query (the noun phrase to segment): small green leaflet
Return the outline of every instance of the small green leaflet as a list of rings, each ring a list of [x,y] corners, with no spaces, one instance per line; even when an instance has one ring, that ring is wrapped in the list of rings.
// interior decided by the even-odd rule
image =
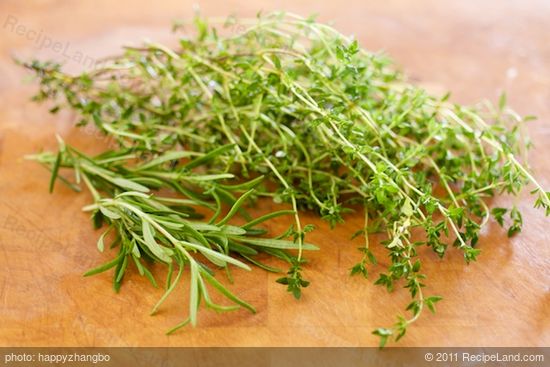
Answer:
[[[192,325],[195,326],[197,322],[197,312],[199,304],[199,283],[198,285],[200,275],[199,274],[199,270],[197,265],[195,261],[191,261],[190,264],[191,273],[190,286],[189,314],[189,317]]]
[[[287,250],[300,248],[299,244],[291,241],[274,239],[260,238],[236,237],[235,239],[241,242],[253,245],[264,247],[280,249],[287,249]],[[317,246],[310,244],[305,243],[300,247],[304,250],[320,250]]]
[[[106,231],[102,233],[102,234],[99,238],[97,242],[97,247],[100,253],[104,251],[104,239],[106,235],[110,232],[111,228],[110,226]]]
[[[146,187],[130,180],[119,177],[117,177],[112,179],[112,182],[118,186],[119,186],[126,189],[141,192],[149,192],[150,190]]]
[[[168,162],[174,161],[178,161],[181,159],[190,157],[198,155],[197,153],[188,151],[175,151],[173,152],[168,152],[144,164],[137,167],[136,170],[139,171],[147,170],[151,168],[162,164]]]
[[[149,223],[145,220],[142,220],[142,229],[145,243],[151,252],[158,258],[162,261],[166,263],[171,262],[171,259],[166,253],[163,249],[156,241],[153,234],[153,229]]]

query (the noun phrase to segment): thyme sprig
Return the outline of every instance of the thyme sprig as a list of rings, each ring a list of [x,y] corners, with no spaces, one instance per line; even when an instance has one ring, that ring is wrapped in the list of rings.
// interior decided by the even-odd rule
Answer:
[[[360,260],[350,272],[367,277],[369,264],[378,263],[370,248],[369,233],[384,232],[388,238],[381,243],[387,250],[391,263],[375,282],[391,291],[396,283],[403,284],[411,294],[410,317],[400,316],[392,327],[375,329],[382,347],[389,338],[400,339],[425,308],[433,311],[441,297],[425,295],[419,247],[428,246],[441,258],[451,245],[462,251],[466,262],[475,261],[481,250],[476,247],[481,229],[492,215],[500,225],[510,221],[509,236],[520,231],[522,220],[518,208],[490,208],[487,199],[501,193],[516,195],[527,184],[534,185],[535,205],[550,215],[550,196],[530,173],[523,158],[530,144],[521,133],[523,124],[531,117],[522,118],[506,106],[505,97],[495,107],[487,103],[471,106],[449,103],[449,96],[434,96],[407,81],[386,56],[361,49],[356,41],[343,36],[331,27],[287,13],[273,13],[245,23],[251,26],[242,33],[225,37],[200,16],[194,20],[198,35],[194,39],[182,37],[177,48],[152,43],[126,48],[124,53],[112,58],[109,64],[75,76],[64,74],[58,64],[35,61],[24,65],[37,74],[41,86],[36,100],[52,99],[59,103],[53,111],[64,105],[80,113],[80,126],[92,123],[117,142],[122,149],[137,149],[156,152],[168,152],[185,147],[203,154],[231,144],[209,168],[213,172],[233,173],[245,178],[252,174],[265,175],[272,183],[257,193],[292,205],[295,225],[292,231],[299,252],[286,278],[280,280],[299,298],[299,288],[308,284],[300,275],[304,236],[312,227],[301,225],[299,210],[315,210],[333,227],[344,221],[347,213],[355,213],[360,208],[365,224],[353,235],[365,237]],[[420,240],[412,234],[416,229],[424,233]]]
[[[274,273],[281,270],[265,265],[256,258],[261,252],[282,259],[293,265],[296,258],[288,252],[295,249],[316,250],[315,246],[307,244],[298,245],[287,239],[258,237],[266,232],[257,226],[267,220],[282,215],[293,214],[289,210],[273,212],[266,216],[256,218],[239,227],[228,223],[241,209],[262,177],[235,185],[223,184],[224,179],[233,178],[231,173],[208,174],[190,169],[215,158],[223,149],[208,155],[186,151],[173,151],[144,160],[134,153],[124,150],[110,151],[91,157],[60,141],[60,148],[57,154],[47,152],[28,157],[43,164],[52,171],[51,190],[57,178],[78,192],[82,183],[92,194],[94,203],[83,208],[85,212],[91,212],[94,225],[98,229],[107,226],[97,243],[98,251],[104,252],[106,236],[110,233],[115,233],[109,248],[118,248],[118,253],[114,259],[86,272],[85,276],[97,274],[114,268],[114,290],[119,290],[128,267],[133,263],[140,275],[145,276],[156,288],[158,284],[147,266],[155,261],[168,266],[165,293],[153,308],[151,314],[155,313],[177,286],[185,269],[190,273],[189,316],[182,323],[171,329],[170,333],[189,323],[196,325],[199,305],[203,301],[207,307],[220,312],[244,308],[255,313],[254,307],[234,294],[213,275],[216,268],[224,269],[230,278],[230,264],[249,271],[252,264]],[[209,288],[218,292],[234,304],[227,306],[218,304],[212,301]],[[60,169],[71,168],[74,172],[74,183],[59,174]],[[214,211],[208,221],[202,220],[203,215],[196,211],[196,207]],[[176,192],[178,196],[165,196],[152,192],[169,188]],[[222,217],[222,201],[229,201],[232,205],[227,213]],[[183,164],[179,161],[190,157],[196,157]],[[235,198],[234,194],[246,190],[240,197]]]

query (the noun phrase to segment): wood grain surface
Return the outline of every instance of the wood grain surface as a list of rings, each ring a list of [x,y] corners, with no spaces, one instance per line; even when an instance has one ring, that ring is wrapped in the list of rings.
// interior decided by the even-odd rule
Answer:
[[[360,225],[361,218],[352,218],[332,232],[313,215],[304,220],[319,226],[309,239],[322,249],[309,255],[306,277],[313,282],[300,301],[295,301],[275,280],[278,276],[255,269],[251,272],[236,272],[233,290],[258,308],[256,316],[243,311],[220,315],[202,309],[197,329],[188,328],[168,338],[164,332],[187,316],[187,290],[183,286],[154,317],[149,316],[150,309],[162,293],[134,273],[128,277],[119,294],[113,293],[110,273],[83,279],[82,272],[104,261],[111,255],[98,253],[95,246],[98,235],[80,208],[91,201],[88,194],[77,194],[59,184],[53,194],[47,194],[49,173],[37,164],[23,160],[23,155],[55,147],[55,132],[87,152],[99,152],[108,143],[92,130],[79,130],[72,125],[76,117],[67,112],[52,117],[45,106],[37,106],[28,100],[35,87],[23,81],[26,74],[12,63],[11,55],[47,57],[66,62],[68,68],[84,68],[87,58],[96,59],[117,51],[121,45],[138,42],[146,37],[160,41],[169,40],[171,20],[193,15],[192,1],[97,0],[93,1],[0,1],[0,346],[366,346],[378,343],[371,332],[374,327],[389,325],[409,301],[405,290],[391,294],[365,280],[348,277],[349,269],[358,259],[357,244],[348,239]],[[510,104],[521,114],[534,114],[540,118],[528,127],[535,146],[530,155],[532,169],[545,187],[550,189],[550,5],[548,1],[312,1],[219,1],[199,2],[204,14],[215,16],[253,16],[259,10],[285,9],[305,15],[317,12],[321,21],[332,21],[340,31],[357,36],[362,46],[374,50],[385,49],[415,82],[437,92],[452,90],[454,102],[473,103],[485,98],[495,101],[502,90],[507,91]],[[476,263],[465,265],[460,254],[451,249],[444,261],[426,251],[427,293],[442,295],[437,315],[425,314],[399,344],[403,346],[550,346],[550,221],[532,207],[532,200],[526,194],[517,202],[525,214],[524,232],[510,240],[495,222],[488,223],[480,240],[481,255]],[[270,230],[279,231],[289,225],[284,218],[269,224]],[[256,210],[263,213],[274,204],[265,201]],[[511,203],[511,198],[497,198],[492,205]],[[384,249],[375,250],[385,266]],[[162,269],[155,267],[155,274],[162,277]]]

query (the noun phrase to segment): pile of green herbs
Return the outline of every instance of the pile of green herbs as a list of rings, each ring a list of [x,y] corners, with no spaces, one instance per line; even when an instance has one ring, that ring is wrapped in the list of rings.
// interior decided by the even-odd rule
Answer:
[[[145,158],[141,154],[123,149],[110,151],[91,157],[68,145],[59,138],[59,150],[57,154],[47,152],[28,157],[41,163],[52,171],[50,186],[51,192],[58,178],[74,190],[80,192],[82,183],[93,196],[94,203],[82,209],[92,213],[92,221],[96,229],[107,227],[98,239],[97,247],[100,252],[104,252],[106,239],[110,232],[114,233],[109,248],[118,247],[118,254],[114,259],[87,272],[85,276],[97,274],[114,268],[114,289],[118,292],[129,264],[133,262],[140,275],[147,277],[154,287],[158,287],[156,280],[148,267],[154,262],[165,264],[168,268],[164,294],[152,310],[151,314],[155,313],[177,286],[186,267],[190,274],[189,317],[169,331],[170,333],[189,323],[196,325],[199,305],[203,300],[207,307],[219,312],[236,310],[242,306],[255,314],[255,308],[232,293],[216,279],[214,269],[224,269],[228,278],[232,282],[230,264],[249,271],[249,263],[271,272],[280,272],[279,269],[263,264],[257,257],[262,253],[278,258],[295,266],[297,257],[291,255],[288,250],[298,249],[298,245],[292,241],[276,238],[259,237],[267,232],[257,226],[269,219],[294,212],[286,210],[277,211],[251,220],[241,206],[254,194],[254,188],[264,177],[232,185],[224,184],[225,180],[234,178],[230,173],[210,174],[196,170],[233,147],[229,145],[223,146],[207,154],[184,151],[172,151]],[[207,285],[235,304],[231,306],[217,305],[210,297]],[[227,223],[240,212],[249,220],[243,225],[237,226]],[[58,173],[63,169],[71,169],[74,173],[73,183]],[[212,212],[208,222],[196,208]],[[301,249],[316,250],[315,245],[301,244]],[[224,203],[231,208],[222,216]]]
[[[124,53],[112,57],[94,69],[78,75],[65,74],[57,63],[35,61],[24,65],[34,71],[41,84],[35,100],[56,100],[52,113],[64,106],[79,113],[79,126],[93,124],[118,144],[112,158],[95,158],[91,161],[145,186],[151,177],[180,192],[171,182],[179,182],[188,172],[185,167],[156,166],[153,176],[146,170],[121,168],[119,157],[139,151],[157,159],[181,152],[206,155],[217,151],[216,158],[202,162],[209,175],[237,175],[242,181],[264,176],[269,183],[258,187],[254,196],[271,198],[278,203],[289,203],[295,218],[291,230],[284,235],[291,236],[297,255],[285,257],[291,264],[287,276],[278,280],[299,298],[301,288],[308,284],[301,275],[305,234],[313,228],[300,222],[300,211],[314,210],[333,227],[346,220],[346,216],[361,215],[365,223],[349,237],[364,237],[358,260],[351,273],[367,277],[369,264],[377,261],[370,249],[369,234],[381,232],[388,236],[380,245],[385,247],[391,263],[375,282],[391,291],[397,283],[407,288],[412,299],[408,307],[411,317],[399,316],[393,326],[374,330],[383,346],[389,338],[400,339],[425,308],[435,311],[434,305],[441,297],[424,295],[424,276],[418,249],[426,245],[442,258],[450,246],[462,251],[466,262],[475,261],[480,251],[476,246],[482,228],[492,216],[501,224],[509,224],[508,235],[521,231],[522,217],[517,208],[488,208],[487,199],[501,193],[516,195],[527,184],[534,185],[535,205],[550,214],[550,197],[532,177],[525,165],[525,153],[529,145],[522,132],[523,119],[507,107],[503,96],[496,107],[487,103],[472,107],[449,103],[448,96],[437,97],[408,82],[385,55],[367,52],[329,26],[290,14],[275,13],[248,20],[229,18],[218,28],[211,26],[200,16],[193,21],[197,35],[181,38],[176,49],[155,43],[126,48]],[[120,187],[98,174],[89,187],[92,193],[98,185],[108,185],[109,198],[97,200],[89,209],[113,208],[121,219],[105,215],[118,232],[137,231],[139,238],[147,235],[150,212],[136,213],[122,202],[137,201],[152,211],[171,212],[160,197],[119,193]],[[228,255],[226,243],[246,243],[245,228],[223,231],[211,220],[208,226],[228,240],[220,240],[204,227],[201,237],[193,233],[205,248],[216,242],[219,254]],[[203,280],[214,282],[207,272],[174,244],[169,255],[178,264],[189,263],[199,288],[203,290]],[[201,192],[220,204],[216,180],[208,180]],[[243,33],[223,35],[224,30],[237,23],[250,25]],[[83,167],[65,153],[60,160],[83,174]],[[227,256],[209,260],[218,265],[229,263]],[[159,241],[170,242],[170,237],[158,230]],[[186,32],[191,25],[181,22],[175,27]],[[128,253],[135,247],[126,244],[120,248]],[[247,259],[248,254],[237,249],[236,254]],[[54,155],[46,158],[53,167]],[[160,213],[151,220],[164,220]],[[134,243],[143,248],[143,242],[136,239]],[[191,304],[198,298],[191,293]],[[133,220],[121,220],[129,214]]]

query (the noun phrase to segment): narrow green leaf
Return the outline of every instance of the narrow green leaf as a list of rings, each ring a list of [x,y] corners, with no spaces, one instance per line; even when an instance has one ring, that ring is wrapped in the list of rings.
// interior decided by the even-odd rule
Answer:
[[[204,255],[208,255],[215,258],[221,262],[225,262],[230,263],[246,270],[251,270],[249,266],[242,262],[238,260],[224,254],[215,251],[209,248],[191,243],[186,241],[180,241],[184,246],[189,247],[195,249],[199,251]],[[226,263],[221,263],[223,267]]]
[[[232,293],[226,288],[222,284],[206,271],[202,271],[201,273],[208,283],[209,283],[227,298],[232,301],[241,306],[247,309],[253,313],[257,313],[254,307],[241,299]]]
[[[239,309],[240,307],[239,305],[227,306],[218,305],[212,301],[209,295],[208,290],[202,278],[199,278],[199,281],[200,291],[207,306],[219,312],[224,312],[233,311]]]
[[[119,214],[104,206],[100,206],[99,209],[100,210],[102,214],[111,219],[116,220],[121,218],[121,216]]]
[[[214,181],[224,179],[228,179],[236,177],[232,174],[228,173],[222,173],[220,174],[216,174],[194,175],[186,175],[181,177],[182,180],[194,182]]]
[[[140,261],[140,259],[132,254],[132,259],[133,259],[137,269],[138,269],[139,274],[142,276],[144,276],[144,268]]]
[[[49,192],[52,193],[54,188],[55,182],[58,175],[60,165],[61,161],[61,151],[59,151],[56,157],[56,159],[52,167],[52,171],[49,185]]]
[[[114,259],[106,263],[85,272],[83,276],[87,277],[88,276],[94,275],[105,271],[110,269],[118,265],[122,260],[125,255],[123,251],[121,251],[118,256]]]
[[[163,295],[155,305],[150,313],[150,315],[152,315],[156,313],[158,309],[173,291],[177,285],[178,285],[183,272],[184,267],[183,265],[179,265],[178,273],[177,273],[176,277],[173,282],[172,281],[169,287],[168,287]]]
[[[253,258],[241,253],[242,254],[240,255],[253,264],[269,272],[277,273],[281,273],[282,271],[281,269],[264,264],[254,259]]]
[[[197,153],[188,151],[174,151],[172,152],[168,152],[146,163],[136,167],[136,171],[141,171],[146,170],[164,163],[182,159],[197,155]]]
[[[190,321],[193,326],[195,326],[197,321],[197,314],[199,303],[199,284],[198,284],[200,276],[198,266],[194,260],[190,260],[190,268],[191,272],[190,285],[189,315]]]
[[[288,215],[293,215],[296,213],[292,210],[282,210],[278,211],[272,212],[257,218],[249,222],[242,226],[242,228],[247,229],[251,228],[259,224],[279,216]]]
[[[104,240],[105,236],[109,233],[112,227],[109,227],[106,231],[102,233],[97,242],[97,247],[100,253],[104,251]]]
[[[150,190],[146,187],[142,185],[132,181],[124,178],[117,177],[110,180],[116,185],[125,189],[138,191],[139,192],[149,192]]]
[[[235,145],[233,144],[228,144],[230,145],[225,145],[220,147],[213,150],[207,154],[199,158],[197,158],[188,163],[183,166],[187,169],[192,169],[207,163],[216,157],[228,151],[233,149]]]
[[[116,276],[115,281],[117,283],[121,282],[126,270],[128,261],[128,257],[129,256],[125,255],[118,271]]]
[[[166,335],[170,335],[177,331],[178,330],[184,327],[188,324],[189,324],[190,320],[189,318],[172,328],[166,332]]]
[[[236,237],[235,240],[253,245],[270,248],[283,249],[287,250],[298,249],[300,248],[299,244],[291,241],[286,240],[282,240],[263,238]],[[302,244],[302,250],[320,250],[317,246],[307,243]]]
[[[506,93],[503,92],[500,96],[499,99],[499,104],[498,104],[500,112],[501,111],[503,111],[506,106],[507,102],[507,98]]]
[[[132,251],[133,256],[139,259],[140,257],[141,259],[141,254],[139,250],[139,247],[135,241],[136,240],[132,240],[131,244],[132,248],[131,253]]]
[[[115,196],[115,198],[119,198],[127,196],[139,197],[145,199],[149,199],[151,195],[149,194],[145,194],[144,192],[134,191],[126,191],[124,192],[119,194]]]
[[[189,221],[185,224],[199,231],[206,231],[221,232],[221,228],[215,225],[199,222],[193,222]]]
[[[150,282],[153,286],[153,287],[158,288],[158,285],[151,272],[145,267],[143,267],[143,270],[145,275]]]
[[[146,245],[149,249],[156,257],[162,261],[167,263],[171,262],[171,258],[165,253],[162,247],[158,244],[154,238],[153,229],[150,224],[146,221],[142,219],[142,226],[143,238]]]
[[[255,188],[258,184],[262,182],[264,178],[264,176],[263,175],[255,178],[249,181],[242,183],[234,185],[229,185],[219,184],[219,186],[227,190],[233,191],[248,190]]]
[[[217,225],[220,226],[225,224],[238,212],[240,208],[251,194],[254,192],[254,189],[251,189],[239,197],[232,207],[231,208],[225,217],[219,221],[218,221]]]
[[[238,236],[244,235],[248,232],[246,230],[240,227],[235,226],[226,224],[221,227],[221,232],[227,235],[234,236]]]
[[[228,241],[229,249],[231,251],[237,252],[241,255],[257,255],[258,251],[250,247],[237,243],[233,241]]]

